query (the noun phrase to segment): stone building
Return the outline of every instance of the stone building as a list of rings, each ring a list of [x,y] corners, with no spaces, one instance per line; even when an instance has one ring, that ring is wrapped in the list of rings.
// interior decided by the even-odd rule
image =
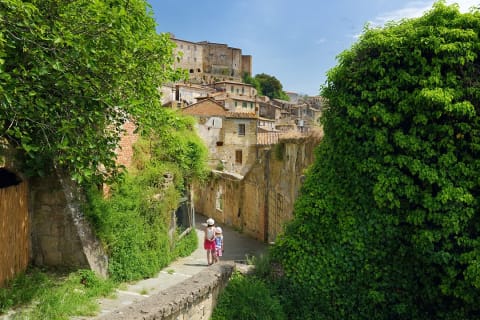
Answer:
[[[198,212],[214,217],[220,224],[224,223],[238,228],[258,239],[266,241],[274,241],[284,223],[292,218],[293,207],[301,182],[302,171],[313,162],[313,149],[320,139],[312,136],[321,110],[318,106],[320,99],[307,100],[295,92],[288,92],[291,101],[275,99],[259,96],[255,87],[241,82],[243,73],[251,74],[252,58],[242,54],[240,49],[228,47],[227,45],[207,42],[192,42],[171,38],[177,45],[176,52],[182,55],[177,67],[186,69],[190,77],[189,83],[177,84],[163,90],[166,99],[172,107],[181,108],[182,113],[197,118],[197,132],[207,146],[209,153],[209,163],[214,177],[205,185],[195,187],[195,206]],[[275,159],[278,150],[283,150],[284,159]]]
[[[219,81],[214,84],[214,88],[222,92],[228,93],[235,96],[241,96],[246,97],[253,98],[257,97],[257,91],[252,85],[243,83],[244,82],[226,81]]]
[[[260,117],[272,120],[272,121],[277,122],[281,119],[281,108],[271,103],[268,97],[260,97],[257,99],[259,107],[259,113],[258,111],[259,117]]]
[[[240,81],[244,73],[251,75],[252,71],[252,57],[249,55],[243,55],[241,49],[229,47],[228,45],[224,44],[213,43],[205,41],[199,42],[193,42],[177,39],[173,35],[171,39],[176,45],[175,52],[180,58],[174,67],[186,69],[189,74],[189,81],[193,83],[211,84],[220,81],[231,80],[236,81]]]
[[[175,55],[179,57],[179,60],[176,62],[175,67],[187,70],[189,76],[190,82],[195,83],[202,83],[204,74],[204,54],[203,45],[188,41],[184,40],[176,39],[172,37],[172,41],[176,44],[176,48],[174,50]]]
[[[170,84],[162,86],[160,90],[161,90],[162,96],[161,101],[162,105],[170,105],[173,109],[177,109],[182,108],[195,103],[200,99],[210,95],[216,92],[216,90],[210,86],[188,83],[177,83],[175,84]]]
[[[257,116],[253,113],[232,112],[227,110],[223,105],[216,101],[209,98],[182,109],[183,114],[194,116],[197,120],[197,131],[199,135],[205,143],[209,151],[209,163],[211,167],[217,169],[231,173],[241,178],[249,169],[250,165],[254,162],[255,156],[257,121]]]

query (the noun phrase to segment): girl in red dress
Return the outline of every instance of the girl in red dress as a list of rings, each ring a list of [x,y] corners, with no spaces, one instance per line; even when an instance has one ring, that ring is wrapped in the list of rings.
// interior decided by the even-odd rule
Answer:
[[[207,225],[205,229],[204,242],[204,248],[207,252],[207,261],[208,265],[212,265],[215,260],[216,260],[215,249],[215,225],[214,227],[215,221],[211,218],[210,218],[206,220],[207,224]]]

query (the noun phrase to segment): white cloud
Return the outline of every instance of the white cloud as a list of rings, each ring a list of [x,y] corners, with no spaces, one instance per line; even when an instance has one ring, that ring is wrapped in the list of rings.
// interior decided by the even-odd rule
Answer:
[[[321,39],[317,39],[313,42],[317,45],[319,45],[325,43],[327,40],[324,38],[319,38]]]
[[[413,18],[422,16],[425,12],[431,9],[434,1],[412,1],[407,3],[403,8],[393,11],[385,13],[376,17],[376,19],[371,23],[374,25],[383,25],[389,21],[397,21],[406,18]],[[468,12],[472,7],[480,5],[480,0],[446,0],[447,5],[454,4],[454,3],[458,4],[461,12]]]

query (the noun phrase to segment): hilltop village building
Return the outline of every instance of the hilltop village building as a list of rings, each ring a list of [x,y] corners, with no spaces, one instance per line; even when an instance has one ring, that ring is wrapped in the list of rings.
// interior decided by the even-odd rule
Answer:
[[[172,40],[176,45],[176,53],[181,57],[175,67],[186,69],[189,75],[189,81],[168,84],[161,88],[163,105],[178,110],[184,114],[195,117],[197,121],[196,130],[209,150],[209,166],[217,179],[208,187],[199,188],[194,207],[203,214],[214,217],[219,223],[226,223],[240,228],[256,238],[267,241],[272,241],[281,228],[282,222],[291,218],[294,199],[301,180],[298,174],[313,160],[312,143],[304,141],[298,145],[288,149],[286,163],[290,168],[280,169],[283,173],[271,175],[286,181],[271,184],[264,181],[271,179],[268,168],[258,169],[265,164],[265,154],[286,137],[305,137],[319,128],[318,120],[325,102],[321,97],[306,97],[288,91],[290,102],[259,95],[255,87],[242,82],[242,75],[252,73],[252,56],[243,55],[241,49],[232,48],[227,45],[207,42],[193,42],[177,39],[172,36]],[[269,193],[275,194],[275,198],[265,202]],[[260,182],[257,178],[260,170],[265,179]],[[265,182],[265,187],[251,187]],[[247,203],[243,197],[251,198]]]
[[[241,81],[243,74],[247,74],[251,75],[252,71],[252,57],[249,55],[243,55],[241,49],[229,47],[228,45],[224,44],[213,43],[205,41],[199,42],[193,42],[177,39],[172,35],[171,40],[176,44],[175,53],[179,56],[179,60],[176,64],[175,67],[187,70],[190,82],[198,84],[212,84],[216,82],[229,80],[234,81]]]

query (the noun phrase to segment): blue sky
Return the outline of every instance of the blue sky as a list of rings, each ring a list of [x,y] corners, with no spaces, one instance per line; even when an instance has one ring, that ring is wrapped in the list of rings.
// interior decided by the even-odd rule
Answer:
[[[337,0],[333,1],[315,0],[232,0],[225,1],[213,0],[148,0],[152,7],[158,32],[171,32],[179,39],[196,42],[203,41],[222,43],[241,49],[243,54],[252,55],[253,65],[253,74],[264,73],[275,76],[283,85],[284,90],[311,95],[317,95],[321,85],[325,83],[327,71],[337,64],[336,55],[349,48],[357,39],[366,24],[381,25],[387,21],[419,16],[431,7],[434,1],[420,0],[413,1],[405,0]],[[446,4],[457,3],[464,13],[472,7],[480,5],[480,0],[464,0],[452,1],[448,0]]]

